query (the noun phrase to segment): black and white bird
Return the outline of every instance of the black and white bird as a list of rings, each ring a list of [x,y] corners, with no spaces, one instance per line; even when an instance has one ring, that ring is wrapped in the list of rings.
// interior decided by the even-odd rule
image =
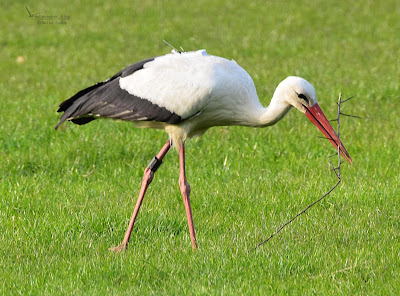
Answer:
[[[285,116],[292,106],[307,116],[313,124],[317,126],[326,137],[348,162],[352,162],[351,158],[319,106],[314,87],[303,78],[291,76],[283,80],[277,87],[268,107],[263,107],[259,101],[254,83],[249,74],[233,60],[207,54],[205,50],[181,53],[174,50],[172,53],[142,61],[129,66],[110,78],[80,91],[69,99],[60,104],[58,112],[64,112],[56,128],[65,121],[69,120],[76,124],[82,125],[99,118],[110,118],[134,122],[136,126],[148,128],[164,129],[170,137],[167,142],[145,170],[142,185],[134,211],[125,236],[120,246],[111,249],[120,251],[126,248],[145,193],[164,157],[173,144],[179,152],[180,172],[179,183],[184,202],[191,239],[192,247],[197,248],[189,196],[190,189],[185,172],[185,141],[194,136],[200,136],[213,126],[224,126],[237,125],[253,127],[264,127],[273,125]]]

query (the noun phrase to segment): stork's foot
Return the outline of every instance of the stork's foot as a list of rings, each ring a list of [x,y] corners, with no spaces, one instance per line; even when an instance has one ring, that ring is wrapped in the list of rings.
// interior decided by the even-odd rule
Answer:
[[[113,247],[109,248],[109,251],[116,252],[114,253],[119,253],[127,250],[127,244],[122,244],[116,247]]]

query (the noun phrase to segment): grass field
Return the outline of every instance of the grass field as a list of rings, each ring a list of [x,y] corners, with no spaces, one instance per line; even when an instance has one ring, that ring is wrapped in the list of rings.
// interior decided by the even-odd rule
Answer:
[[[49,1],[44,2],[3,1],[0,6],[0,295],[261,295],[275,294],[282,295],[394,295],[400,292],[399,116],[400,96],[400,5],[398,1],[234,1],[228,2],[215,0],[194,2],[172,1],[93,1],[89,6],[77,1]],[[343,112],[362,116],[361,120],[341,118],[342,139],[355,164],[342,166],[343,181],[333,193],[255,252],[247,252],[294,215],[329,189],[336,181],[328,167],[327,156],[335,151],[329,143],[318,138],[320,132],[296,109],[275,126],[268,128],[223,127],[211,129],[200,139],[195,139],[187,143],[187,175],[192,188],[191,200],[199,248],[197,252],[192,252],[183,204],[178,185],[178,154],[173,150],[166,158],[147,194],[136,224],[128,251],[122,254],[111,253],[107,249],[121,242],[135,203],[144,168],[167,139],[163,132],[133,128],[130,123],[99,120],[82,127],[67,123],[56,133],[57,105],[83,88],[111,76],[130,63],[169,52],[162,39],[188,50],[206,48],[208,53],[234,59],[252,75],[262,103],[267,106],[277,84],[288,75],[300,75],[315,85],[321,106],[328,118],[336,117],[336,100],[340,90],[344,97],[357,96],[343,106]],[[38,24],[35,14],[65,16],[65,24]]]

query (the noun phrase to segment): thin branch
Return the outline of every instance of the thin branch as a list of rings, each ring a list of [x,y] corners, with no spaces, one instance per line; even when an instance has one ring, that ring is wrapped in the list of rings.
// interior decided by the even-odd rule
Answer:
[[[334,171],[335,174],[338,179],[339,177],[338,173],[337,170],[338,172],[338,167],[335,167],[331,160],[330,159],[330,164],[332,168],[331,167],[330,171]]]
[[[179,53],[183,53],[177,49],[172,45],[170,43],[163,39],[163,42],[167,45],[169,46],[178,53],[181,54]]]
[[[359,116],[351,115],[342,113],[340,114],[344,116],[351,117],[361,119],[363,118]],[[334,122],[332,121],[337,121],[337,119],[332,119],[328,121],[332,122],[330,121]]]
[[[267,242],[280,232],[284,228],[291,223],[298,217],[306,212],[307,210],[320,201],[328,195],[338,186],[341,181],[340,178],[337,183],[325,194],[320,198],[312,203],[299,213],[283,225],[269,237],[263,241],[256,245],[257,246],[249,251],[253,251],[262,245]]]
[[[360,118],[362,117],[353,115],[342,113],[340,113],[341,115],[355,118],[359,118],[362,119]]]
[[[356,95],[353,96],[341,101],[341,103],[344,103],[354,98],[355,96]]]
[[[300,216],[305,213],[312,207],[323,199],[328,195],[340,184],[341,180],[341,164],[340,147],[339,144],[337,148],[338,164],[336,168],[335,168],[331,160],[330,162],[338,180],[334,186],[327,192],[321,197],[309,205],[291,219],[284,224],[277,230],[273,233],[266,239],[259,243],[253,248],[247,252],[250,252],[255,250],[270,240],[280,232],[288,225],[290,224]],[[338,105],[338,112],[336,122],[337,120],[337,135],[340,143],[340,115],[344,115],[340,112],[341,102],[342,104],[341,97],[341,93],[339,93],[339,97],[337,105]],[[352,99],[350,98],[344,101]],[[330,157],[334,155],[328,156]]]

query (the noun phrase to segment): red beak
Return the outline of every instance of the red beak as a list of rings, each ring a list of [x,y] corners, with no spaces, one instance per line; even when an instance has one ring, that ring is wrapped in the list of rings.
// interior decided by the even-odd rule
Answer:
[[[310,107],[306,107],[307,110],[305,114],[314,125],[320,130],[336,149],[340,148],[340,154],[344,157],[347,162],[351,164],[352,160],[349,154],[342,143],[339,139],[336,133],[326,117],[321,109],[318,104],[313,105],[315,106]]]

